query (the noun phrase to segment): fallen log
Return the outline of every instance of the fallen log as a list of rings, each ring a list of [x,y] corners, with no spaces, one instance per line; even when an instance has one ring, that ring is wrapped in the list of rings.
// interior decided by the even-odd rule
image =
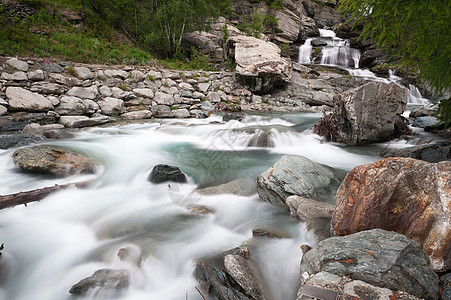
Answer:
[[[81,188],[86,186],[94,180],[88,180],[86,181],[66,184],[60,185],[55,185],[51,187],[44,187],[44,188],[27,191],[6,195],[0,196],[0,209],[2,209],[28,203],[38,201],[42,199],[51,193],[71,187]]]

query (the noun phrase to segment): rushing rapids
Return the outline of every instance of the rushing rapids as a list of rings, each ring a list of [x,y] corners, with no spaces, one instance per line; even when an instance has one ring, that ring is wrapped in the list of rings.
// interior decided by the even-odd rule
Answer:
[[[376,145],[360,148],[360,152],[337,144],[327,143],[309,130],[320,114],[289,114],[274,116],[248,116],[241,122],[235,121],[223,122],[220,116],[212,116],[207,119],[163,120],[162,125],[158,122],[89,129],[75,132],[75,138],[49,142],[79,151],[103,164],[103,169],[87,188],[65,190],[52,194],[41,201],[0,211],[0,236],[5,248],[1,257],[5,272],[0,275],[0,300],[72,299],[68,292],[72,285],[101,269],[127,269],[131,275],[129,290],[119,299],[182,299],[202,299],[197,290],[193,272],[196,260],[213,256],[240,245],[252,237],[252,229],[260,227],[287,232],[291,238],[276,239],[258,238],[251,246],[251,258],[259,268],[272,299],[293,299],[299,285],[299,262],[302,255],[299,246],[305,243],[313,245],[317,242],[314,234],[306,230],[303,223],[291,219],[287,213],[260,200],[257,194],[247,197],[232,195],[201,196],[194,191],[197,187],[209,186],[244,177],[253,179],[285,154],[303,155],[315,161],[348,171],[357,165],[377,161],[379,152],[386,145]],[[72,176],[63,180],[21,172],[12,162],[11,155],[15,149],[0,151],[0,195],[62,183],[93,179],[92,175]],[[189,178],[187,184],[153,184],[145,180],[151,169],[160,162],[178,166]],[[249,140],[270,125],[275,128],[268,131],[273,147],[265,148],[249,145]],[[191,213],[186,207],[191,204],[205,205],[213,209],[214,213],[203,216]],[[108,296],[98,291],[94,291],[83,299],[103,299]],[[120,260],[117,253],[126,249],[129,254],[128,259]],[[406,147],[403,143],[393,143],[391,147]]]

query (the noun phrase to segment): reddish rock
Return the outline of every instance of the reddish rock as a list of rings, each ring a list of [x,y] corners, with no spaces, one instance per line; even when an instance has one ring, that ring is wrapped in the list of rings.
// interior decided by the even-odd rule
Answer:
[[[336,195],[337,200],[332,218],[335,235],[346,235],[370,229],[378,228],[401,233],[421,244],[431,260],[431,267],[436,271],[443,271],[451,269],[451,161],[432,163],[409,158],[386,158],[372,164],[358,166],[349,173],[341,184]]]

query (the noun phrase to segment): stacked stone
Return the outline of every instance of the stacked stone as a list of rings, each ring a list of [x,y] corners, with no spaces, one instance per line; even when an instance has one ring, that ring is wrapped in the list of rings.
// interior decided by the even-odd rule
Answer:
[[[128,119],[205,117],[221,103],[223,110],[232,109],[242,102],[250,102],[253,95],[249,90],[242,88],[234,81],[232,72],[177,71],[159,70],[148,67],[136,68],[125,67],[121,69],[112,69],[96,66],[66,66],[58,64],[34,64],[31,68],[29,63],[11,57],[5,62],[0,78],[0,116],[16,112],[43,113],[54,116],[58,123],[68,127],[81,127],[102,124],[118,118]]]

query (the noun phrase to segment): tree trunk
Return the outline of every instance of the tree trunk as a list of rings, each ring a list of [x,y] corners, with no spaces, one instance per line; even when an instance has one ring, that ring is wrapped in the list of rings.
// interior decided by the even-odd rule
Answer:
[[[0,196],[0,210],[8,207],[12,207],[17,205],[26,204],[30,202],[38,201],[42,199],[48,195],[56,191],[62,190],[70,187],[74,187],[81,188],[86,186],[93,181],[92,180],[88,180],[82,182],[72,183],[61,185],[54,185],[56,186],[42,188],[29,191],[21,192],[8,195]]]

